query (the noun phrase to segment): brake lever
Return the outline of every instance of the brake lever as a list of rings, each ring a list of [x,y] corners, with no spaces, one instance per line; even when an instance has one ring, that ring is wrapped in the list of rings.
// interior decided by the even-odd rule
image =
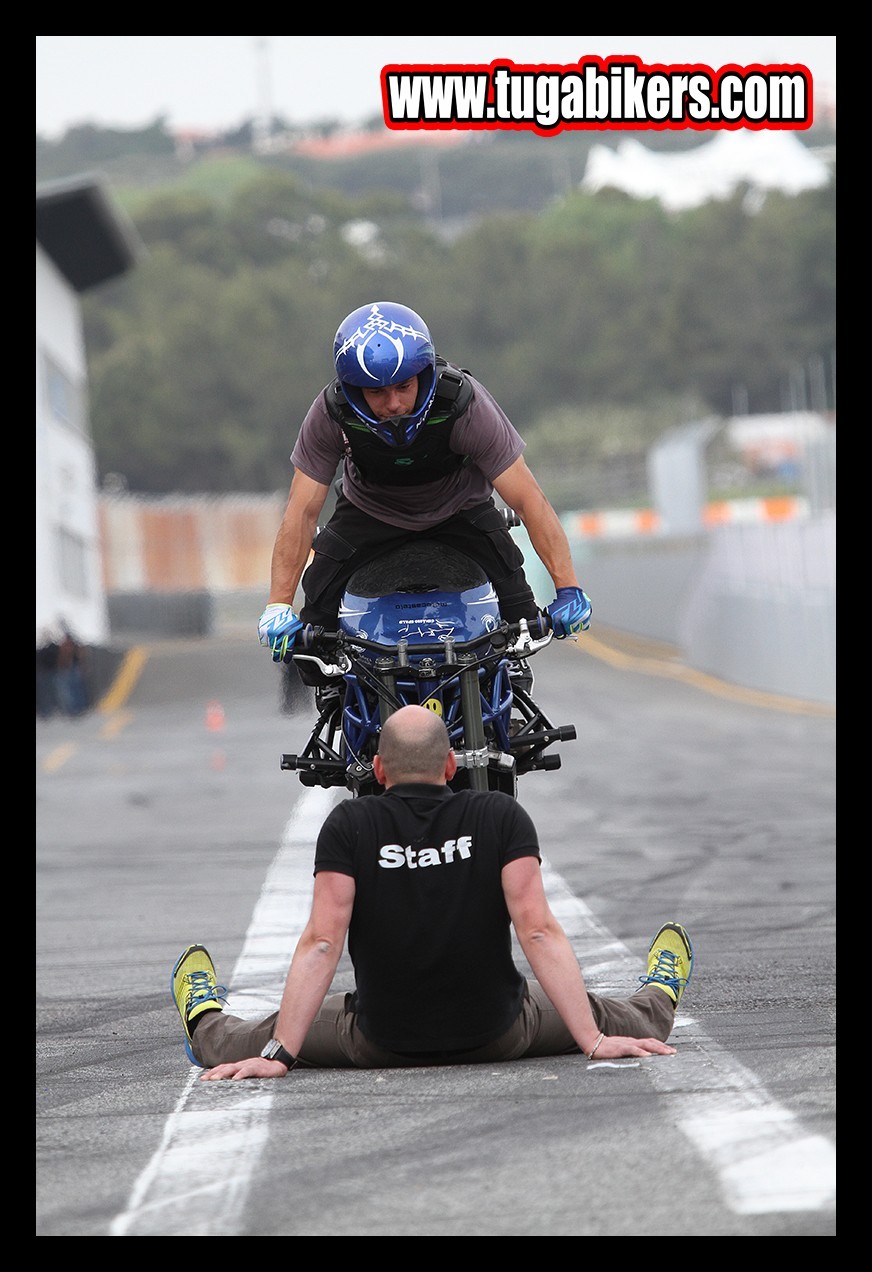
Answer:
[[[295,652],[293,656],[293,662],[307,661],[316,664],[322,674],[329,678],[336,678],[342,676],[351,670],[352,664],[351,659],[345,653],[338,653],[336,663],[327,663],[317,655],[300,653]]]
[[[553,640],[553,631],[548,631],[542,638],[534,639],[530,631],[527,620],[522,618],[519,622],[519,633],[517,638],[510,647],[511,655],[516,656],[526,657],[537,652],[548,645]]]

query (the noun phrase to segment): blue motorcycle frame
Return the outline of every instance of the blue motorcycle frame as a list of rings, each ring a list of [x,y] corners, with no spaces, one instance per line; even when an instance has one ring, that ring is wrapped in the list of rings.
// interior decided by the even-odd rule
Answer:
[[[414,543],[385,555],[354,573],[340,605],[338,632],[308,627],[298,634],[292,660],[312,662],[326,679],[342,678],[344,692],[321,710],[303,753],[282,755],[282,768],[297,771],[304,786],[345,786],[356,796],[383,793],[371,770],[382,724],[394,710],[413,703],[434,711],[445,723],[459,765],[452,788],[497,789],[516,797],[518,777],[533,770],[560,768],[560,756],[544,753],[553,743],[576,738],[574,725],[554,726],[509,670],[510,662],[531,657],[553,639],[547,614],[512,625],[501,619],[496,593],[475,562],[445,546]]]

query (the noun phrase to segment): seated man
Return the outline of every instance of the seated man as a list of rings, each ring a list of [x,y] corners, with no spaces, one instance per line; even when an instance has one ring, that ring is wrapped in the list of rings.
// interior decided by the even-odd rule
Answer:
[[[279,1010],[259,1021],[242,1020],[222,1008],[227,989],[218,984],[212,960],[202,944],[188,946],[174,965],[170,988],[184,1027],[187,1054],[206,1080],[282,1077],[294,1066],[379,1068],[458,1063],[485,1063],[547,1055],[584,1053],[588,1060],[676,1054],[667,1043],[677,1006],[692,974],[693,952],[687,933],[679,923],[665,923],[652,941],[642,986],[628,999],[605,998],[588,992],[572,947],[549,906],[542,884],[537,834],[527,811],[506,793],[449,789],[457,765],[443,721],[424,707],[406,706],[391,715],[383,726],[374,770],[385,794],[340,802],[327,816],[317,839],[312,910],[293,956]],[[355,976],[355,992],[329,993],[347,939]],[[526,980],[512,958],[511,924],[536,979]]]

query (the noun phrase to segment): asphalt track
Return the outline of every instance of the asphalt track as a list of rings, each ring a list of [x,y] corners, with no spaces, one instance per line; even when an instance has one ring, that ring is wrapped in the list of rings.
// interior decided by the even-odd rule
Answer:
[[[591,989],[622,994],[634,989],[651,936],[666,918],[683,921],[694,939],[697,967],[675,1024],[676,1057],[589,1064],[580,1057],[402,1071],[307,1071],[278,1082],[202,1084],[187,1061],[169,989],[169,972],[181,948],[196,940],[208,945],[238,1013],[256,1013],[276,1004],[290,954],[307,912],[314,834],[337,791],[307,790],[278,764],[281,752],[301,749],[313,714],[286,710],[277,670],[253,639],[182,640],[133,649],[101,708],[78,720],[38,721],[36,733],[36,1235],[82,1236],[228,1235],[237,1236],[780,1236],[835,1235],[835,715],[826,708],[731,687],[682,666],[674,651],[613,632],[596,632],[577,643],[555,642],[535,658],[536,696],[556,724],[575,723],[579,739],[561,746],[562,768],[522,778],[520,795],[539,825],[548,893],[579,955]],[[335,985],[346,987],[350,970],[343,959]]]

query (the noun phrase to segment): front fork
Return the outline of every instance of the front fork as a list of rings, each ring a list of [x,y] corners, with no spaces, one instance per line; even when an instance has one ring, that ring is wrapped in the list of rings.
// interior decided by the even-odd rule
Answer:
[[[460,654],[457,661],[463,666],[459,675],[464,738],[464,747],[466,766],[469,772],[470,787],[475,790],[487,790],[489,785],[488,778],[488,756],[481,705],[481,697],[476,658],[474,654]]]

